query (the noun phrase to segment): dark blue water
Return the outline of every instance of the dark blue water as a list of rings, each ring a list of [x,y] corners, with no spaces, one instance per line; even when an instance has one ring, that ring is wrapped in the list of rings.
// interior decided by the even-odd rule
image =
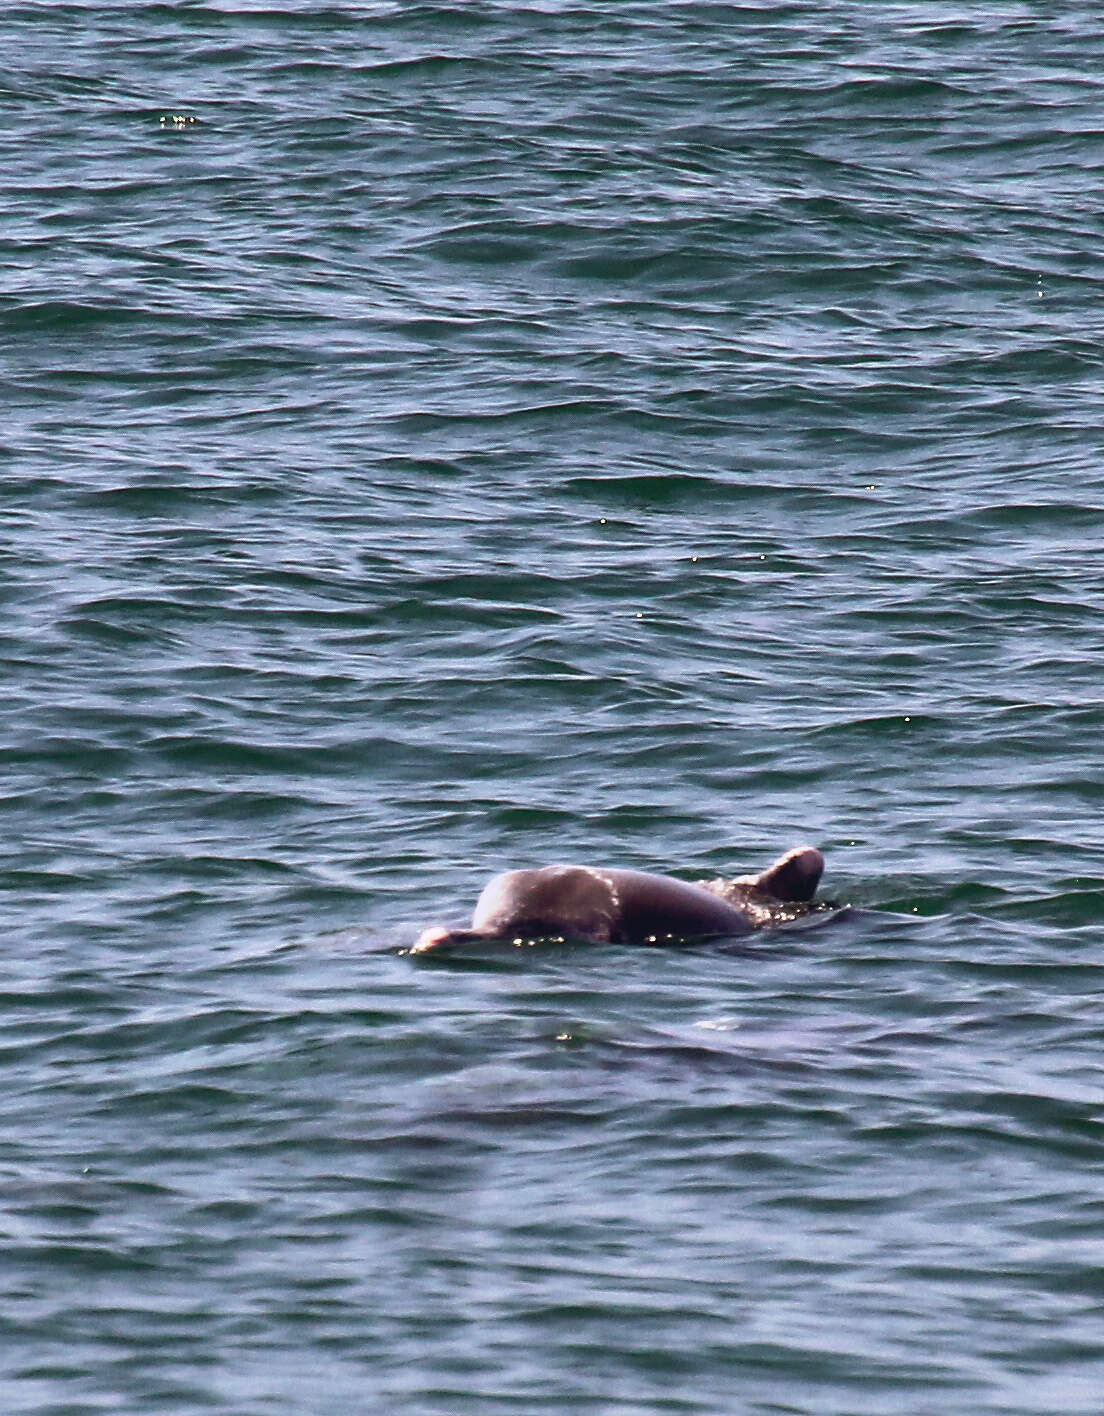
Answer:
[[[863,3],[335,4],[14,4],[0,14],[0,398],[0,788],[5,949],[0,967],[0,1384],[12,1414],[356,1412],[811,1416],[1097,1415],[1104,1386],[1103,498],[1104,494],[1104,23],[1091,5]],[[426,923],[463,920],[494,871],[560,859],[731,877],[806,839],[827,854],[824,894],[856,908],[816,927],[679,950],[563,945],[420,962],[403,951]]]

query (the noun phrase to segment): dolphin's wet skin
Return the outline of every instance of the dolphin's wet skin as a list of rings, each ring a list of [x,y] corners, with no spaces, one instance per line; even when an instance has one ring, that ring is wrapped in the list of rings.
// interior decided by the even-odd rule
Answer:
[[[469,928],[429,927],[418,937],[410,952],[424,954],[475,943],[527,942],[540,937],[598,943],[660,944],[739,935],[794,919],[817,908],[813,898],[825,866],[822,854],[810,845],[793,848],[758,875],[693,883],[649,872],[562,864],[510,871],[493,878],[481,893]]]

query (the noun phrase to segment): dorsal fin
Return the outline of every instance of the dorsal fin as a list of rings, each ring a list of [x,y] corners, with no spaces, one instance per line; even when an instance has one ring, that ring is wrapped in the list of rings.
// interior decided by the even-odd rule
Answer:
[[[787,852],[757,876],[741,877],[739,883],[749,884],[780,901],[806,902],[812,900],[823,872],[825,861],[820,851],[810,846],[799,846]]]

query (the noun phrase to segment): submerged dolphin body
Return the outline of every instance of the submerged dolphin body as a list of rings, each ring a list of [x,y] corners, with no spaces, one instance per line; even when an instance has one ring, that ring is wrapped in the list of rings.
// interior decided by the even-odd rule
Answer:
[[[491,879],[478,899],[470,928],[454,930],[439,925],[423,931],[410,952],[421,954],[468,943],[525,941],[552,937],[604,943],[664,943],[696,938],[741,935],[757,928],[795,918],[809,910],[824,867],[823,855],[811,846],[793,848],[759,875],[695,883],[635,870],[556,865],[507,872]]]

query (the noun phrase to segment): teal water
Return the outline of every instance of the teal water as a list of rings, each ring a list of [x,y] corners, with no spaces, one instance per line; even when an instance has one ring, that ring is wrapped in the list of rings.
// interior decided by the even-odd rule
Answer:
[[[7,1413],[618,1413],[622,1416],[947,1416],[1099,1413],[1104,1382],[1102,656],[1104,24],[1088,4],[626,3],[313,4],[14,4],[0,13],[0,190],[0,679],[5,947],[0,965],[0,1388]],[[805,839],[826,852],[825,894],[855,908],[819,927],[688,949],[542,948],[430,963],[402,952],[426,923],[464,920],[491,873],[558,859],[732,876]]]

